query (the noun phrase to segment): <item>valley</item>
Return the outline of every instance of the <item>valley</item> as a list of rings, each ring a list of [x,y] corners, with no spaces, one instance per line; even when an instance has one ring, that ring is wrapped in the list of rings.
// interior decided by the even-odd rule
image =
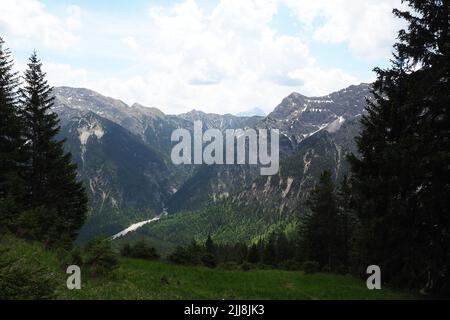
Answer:
[[[167,242],[168,236],[155,231],[182,220],[190,221],[192,234],[187,230],[190,238],[204,239],[205,233],[195,232],[195,225],[205,223],[204,219],[198,221],[194,217],[203,216],[206,211],[226,216],[223,210],[248,213],[232,215],[236,221],[246,221],[246,227],[256,223],[258,228],[249,228],[246,236],[238,237],[244,241],[251,241],[267,234],[270,230],[287,228],[295,223],[302,210],[302,204],[323,170],[330,169],[333,173],[333,179],[340,181],[349,171],[345,156],[356,149],[353,139],[358,134],[358,120],[363,112],[370,86],[362,83],[322,97],[306,97],[297,93],[290,94],[267,116],[242,116],[209,114],[195,110],[181,115],[166,115],[160,110],[136,104],[129,106],[119,100],[103,96],[91,90],[65,87],[58,87],[54,89],[56,99],[54,108],[61,120],[61,136],[67,139],[66,149],[71,152],[78,167],[79,175],[89,193],[90,203],[89,217],[79,236],[80,243],[101,234],[112,236],[131,226],[124,239],[136,237],[159,238],[159,242]],[[170,140],[173,130],[181,128],[193,134],[195,121],[202,121],[203,130],[218,129],[224,134],[226,130],[247,129],[261,130],[271,128],[280,130],[280,170],[275,176],[264,177],[259,175],[260,165],[174,165],[170,158],[172,147],[176,144]],[[229,223],[222,228],[230,231],[219,231],[215,228],[208,228],[209,232],[225,241],[235,240],[229,218]],[[156,221],[164,206],[170,215],[176,214],[178,218]],[[170,247],[179,241],[169,241]],[[209,216],[210,223],[217,219]],[[143,223],[150,220],[154,222],[150,224]]]

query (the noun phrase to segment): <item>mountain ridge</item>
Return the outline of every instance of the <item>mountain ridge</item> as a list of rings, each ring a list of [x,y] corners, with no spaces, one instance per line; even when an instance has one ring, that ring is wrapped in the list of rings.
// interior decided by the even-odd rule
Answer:
[[[68,148],[77,160],[80,176],[89,190],[92,203],[97,204],[105,200],[105,194],[113,195],[117,211],[110,206],[108,210],[115,211],[116,219],[110,219],[116,227],[106,227],[109,233],[123,227],[140,217],[144,220],[153,217],[166,207],[173,213],[189,210],[197,210],[221,201],[228,200],[239,206],[252,203],[256,206],[264,203],[267,210],[282,206],[292,212],[293,204],[299,197],[282,196],[286,191],[289,179],[293,179],[290,188],[306,194],[313,184],[305,181],[314,181],[324,162],[336,167],[338,162],[328,156],[341,159],[352,149],[352,137],[337,139],[339,132],[344,132],[354,118],[363,112],[370,85],[361,83],[322,97],[307,97],[295,92],[288,96],[266,117],[241,117],[229,114],[221,115],[194,110],[181,115],[168,115],[157,108],[148,108],[138,103],[129,106],[121,100],[103,96],[93,90],[64,87],[55,88],[55,104],[53,109],[60,116],[63,133],[68,140]],[[280,156],[282,162],[304,151],[304,141],[322,132],[321,137],[311,149],[317,148],[318,153],[325,144],[334,151],[322,156],[322,163],[314,157],[313,173],[297,177],[283,177],[283,182],[270,188],[272,195],[265,197],[271,201],[261,201],[259,194],[267,194],[257,182],[261,179],[258,174],[257,166],[175,166],[170,162],[171,143],[170,138],[172,131],[178,128],[185,128],[192,132],[193,121],[203,121],[204,129],[215,128],[220,130],[252,128],[256,129],[269,128],[279,129],[281,133]],[[145,183],[128,197],[116,196],[129,193],[122,189],[120,180],[113,177],[125,167],[129,175],[137,182],[143,174],[156,182],[152,187],[144,187]],[[124,154],[106,179],[111,183],[92,191],[92,181],[104,179],[105,169],[99,163],[109,164],[113,155],[103,152],[104,148]],[[94,204],[91,214],[90,232],[85,233],[87,237],[95,233],[95,222],[106,213]],[[157,165],[146,164],[140,160],[143,151],[150,149]],[[117,140],[109,139],[111,132],[103,130],[99,122],[113,129]],[[146,192],[142,188],[151,190],[147,201],[136,200]],[[86,170],[86,160],[95,163],[90,170]],[[309,186],[303,190],[297,189],[297,183]],[[347,134],[354,135],[355,130],[351,129]],[[284,172],[285,168],[282,164],[280,171]],[[95,161],[89,158],[95,154]],[[122,150],[129,150],[127,155]]]

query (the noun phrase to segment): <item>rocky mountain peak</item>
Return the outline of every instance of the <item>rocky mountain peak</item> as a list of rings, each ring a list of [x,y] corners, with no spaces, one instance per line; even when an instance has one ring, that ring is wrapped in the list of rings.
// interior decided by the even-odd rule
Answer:
[[[370,95],[370,85],[364,83],[359,85],[354,85],[342,90],[320,97],[308,97],[295,92],[284,99],[264,121],[265,126],[278,128],[283,133],[295,139],[297,143],[317,132],[328,127],[332,131],[344,121],[363,113],[366,104],[366,100]]]
[[[153,107],[148,107],[138,103],[134,103],[130,108],[136,113],[139,115],[140,114],[152,117],[165,117],[165,116],[164,112],[157,108]]]

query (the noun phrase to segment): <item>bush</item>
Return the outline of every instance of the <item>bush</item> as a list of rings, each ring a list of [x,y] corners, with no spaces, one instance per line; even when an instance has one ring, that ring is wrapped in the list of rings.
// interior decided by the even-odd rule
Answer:
[[[123,245],[120,251],[121,256],[126,257],[130,257],[132,255],[132,251],[131,246],[129,243],[125,243],[127,244]]]
[[[179,246],[168,256],[168,260],[173,263],[178,264],[191,264],[192,258],[189,253],[187,249],[181,246]]]
[[[56,252],[59,262],[60,260],[60,265],[61,269],[65,271],[69,265],[75,265],[81,267],[83,266],[83,261],[81,249],[78,247],[76,247],[69,251],[63,248],[59,248],[54,251]]]
[[[43,300],[55,298],[55,293],[56,285],[54,281],[54,274],[42,265],[38,256],[28,256],[16,257],[17,253],[12,250],[6,249],[0,249],[0,300]]]
[[[232,271],[234,270],[238,270],[240,269],[240,265],[233,261],[229,261],[222,263],[220,266],[221,269]]]
[[[349,273],[349,268],[344,265],[339,265],[336,269],[336,273],[340,274],[341,275],[345,275]]]
[[[316,261],[305,261],[303,264],[302,268],[305,274],[313,274],[318,272],[320,267],[319,263]]]
[[[244,271],[250,271],[251,269],[251,265],[247,262],[243,262],[241,265],[241,269]]]
[[[329,267],[331,266],[326,265],[321,268],[321,272],[327,273],[331,273],[333,270]]]
[[[216,257],[211,253],[206,253],[202,256],[201,260],[203,265],[210,268],[214,268],[217,266]]]
[[[24,211],[19,215],[14,227],[15,229],[15,233],[21,238],[34,241],[38,241],[42,243],[47,247],[53,246],[60,237],[60,230],[57,230],[56,225],[58,225],[61,218],[60,217],[55,209],[41,206]]]
[[[76,265],[80,267],[83,266],[83,262],[81,249],[78,247],[74,247],[70,252],[69,261],[70,265]]]
[[[118,261],[117,254],[113,250],[111,245],[111,241],[107,238],[99,237],[88,242],[84,249],[84,265],[89,269],[91,276],[104,276],[109,274],[118,267]]]
[[[301,270],[302,269],[298,262],[297,262],[293,260],[287,260],[289,261],[284,261],[278,264],[278,268],[284,270],[290,271],[294,271]]]
[[[2,196],[0,199],[0,237],[5,234],[9,231],[11,231],[11,226],[12,228],[14,218],[17,216],[19,210],[17,205],[12,197],[8,197]]]
[[[200,265],[202,262],[199,256],[199,251],[201,250],[196,250],[194,247],[190,246],[186,248],[181,246],[179,246],[168,256],[168,260],[173,263],[177,264],[188,265]]]
[[[121,255],[125,257],[126,257],[149,260],[158,260],[160,257],[157,251],[154,247],[149,246],[145,241],[140,241],[133,245],[127,244],[124,245],[121,250]]]
[[[255,265],[257,269],[264,270],[269,270],[273,269],[273,267],[269,265],[262,263],[258,263]]]

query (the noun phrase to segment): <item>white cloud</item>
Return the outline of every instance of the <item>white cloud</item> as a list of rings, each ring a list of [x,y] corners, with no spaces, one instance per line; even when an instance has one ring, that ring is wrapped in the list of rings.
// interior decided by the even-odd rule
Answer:
[[[53,86],[63,86],[84,87],[88,86],[88,73],[86,69],[80,68],[75,68],[68,64],[49,62],[44,61],[43,68],[47,75],[49,83]]]
[[[281,0],[288,6],[293,9],[298,19],[308,27],[313,33],[313,39],[326,43],[347,43],[350,50],[355,56],[370,59],[384,58],[390,55],[393,42],[396,39],[397,33],[404,25],[402,21],[394,17],[392,11],[394,7],[405,8],[406,5],[399,0],[335,0],[331,1],[323,0]]]
[[[75,6],[70,6],[67,13],[68,15],[66,20],[60,18],[48,12],[44,4],[37,0],[2,0],[0,14],[0,33],[6,35],[10,43],[19,46],[28,46],[31,40],[41,45],[52,49],[61,50],[74,46],[78,41],[78,37],[71,30],[79,27],[80,9]]]
[[[52,85],[84,86],[130,103],[137,102],[160,108],[167,113],[177,113],[196,108],[219,113],[236,112],[258,106],[269,112],[286,96],[294,91],[307,95],[324,95],[347,86],[368,79],[360,79],[345,70],[334,67],[326,68],[316,61],[309,47],[318,41],[329,44],[342,43],[347,45],[354,56],[371,58],[388,57],[399,23],[391,14],[392,9],[400,0],[222,0],[212,10],[206,11],[194,0],[185,0],[174,5],[148,7],[147,18],[128,16],[112,16],[98,12],[91,12],[87,8],[70,5],[58,16],[51,14],[39,0],[4,0],[8,11],[0,10],[0,32],[11,36],[7,44],[15,49],[17,42],[27,43],[32,40],[39,50],[41,46],[60,49],[75,48],[62,56],[43,59]],[[272,23],[282,4],[290,8],[306,33],[298,36],[276,29]]]
[[[81,8],[75,5],[69,5],[66,9],[67,18],[65,20],[68,29],[71,30],[76,30],[80,28],[81,26]]]
[[[316,67],[309,67],[302,69],[295,70],[289,73],[290,77],[294,79],[299,79],[304,82],[303,88],[304,92],[310,92],[312,93],[317,92],[322,94],[331,92],[351,85],[357,83],[358,80],[353,76],[347,74],[340,69],[336,69],[324,70],[319,67],[315,66]]]
[[[122,43],[126,45],[129,48],[135,51],[139,50],[140,47],[136,40],[133,36],[127,36],[122,38]]]
[[[188,0],[171,7],[149,7],[149,21],[145,29],[137,31],[131,36],[122,37],[121,41],[126,47],[136,51],[133,58],[141,67],[141,73],[118,77],[98,78],[90,83],[91,87],[109,95],[119,97],[130,103],[138,101],[147,105],[160,107],[165,111],[173,113],[183,112],[193,108],[219,113],[236,112],[256,106],[261,107],[268,111],[272,110],[283,98],[294,90],[311,95],[323,95],[352,83],[357,80],[341,70],[324,70],[316,62],[305,43],[297,37],[278,34],[270,25],[270,21],[277,12],[277,4],[271,0],[242,1],[238,0],[221,1],[210,13],[205,13],[194,0]]]

